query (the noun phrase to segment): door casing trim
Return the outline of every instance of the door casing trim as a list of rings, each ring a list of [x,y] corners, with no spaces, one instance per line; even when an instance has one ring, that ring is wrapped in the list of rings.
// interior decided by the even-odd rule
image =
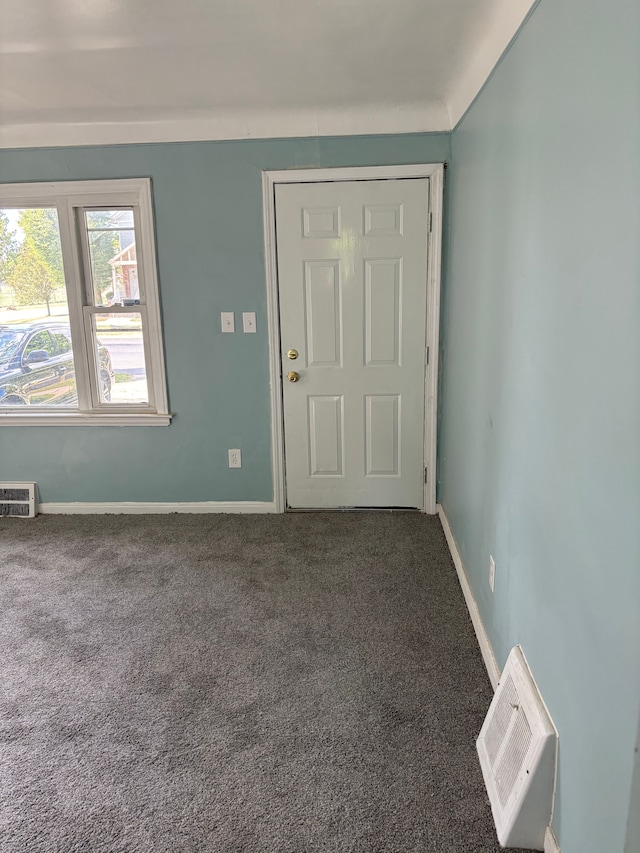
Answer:
[[[275,218],[275,188],[277,184],[420,178],[430,178],[429,206],[431,228],[428,232],[426,345],[429,351],[429,362],[425,369],[424,462],[428,475],[424,488],[424,513],[436,514],[437,393],[438,384],[441,266],[443,215],[444,163],[389,166],[263,171],[263,213],[266,271],[271,417],[272,472],[274,489],[273,500],[276,514],[286,510],[284,438],[281,365]]]

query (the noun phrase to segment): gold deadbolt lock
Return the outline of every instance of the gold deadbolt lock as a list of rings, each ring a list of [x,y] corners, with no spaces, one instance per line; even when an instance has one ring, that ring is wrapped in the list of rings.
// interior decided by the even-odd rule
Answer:
[[[292,371],[288,373],[288,380],[291,382],[295,382],[299,381],[300,377],[299,373],[295,371]]]
[[[297,350],[293,349],[290,349],[287,353],[287,358],[293,360],[297,359],[299,354]]]

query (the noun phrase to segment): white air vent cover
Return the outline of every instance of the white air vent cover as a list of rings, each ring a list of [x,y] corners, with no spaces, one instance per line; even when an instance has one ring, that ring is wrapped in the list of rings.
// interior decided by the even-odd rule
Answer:
[[[491,805],[500,846],[537,850],[543,850],[545,831],[551,819],[555,782],[557,733],[545,707],[520,647],[516,646],[511,650],[503,673],[477,741],[480,762]]]
[[[34,517],[36,514],[36,483],[0,483],[0,516],[25,517]]]

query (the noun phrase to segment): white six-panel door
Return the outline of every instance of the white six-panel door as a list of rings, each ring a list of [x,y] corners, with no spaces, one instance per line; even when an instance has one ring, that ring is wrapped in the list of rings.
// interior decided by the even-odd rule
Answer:
[[[330,182],[276,185],[276,232],[282,367],[287,505],[292,508],[361,507],[424,507],[424,437],[425,339],[429,178],[415,179]]]

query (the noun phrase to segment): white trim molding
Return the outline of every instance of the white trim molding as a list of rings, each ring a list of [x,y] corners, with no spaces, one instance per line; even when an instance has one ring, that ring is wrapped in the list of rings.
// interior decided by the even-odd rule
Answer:
[[[429,205],[431,227],[428,237],[428,243],[426,343],[428,354],[428,363],[425,375],[424,462],[427,474],[424,490],[424,510],[428,515],[437,513],[436,493],[437,443],[438,393],[440,311],[444,186],[445,166],[442,164],[430,174]]]
[[[454,564],[477,639],[484,662],[494,691],[498,684],[501,673],[492,646],[485,628],[457,545],[443,507],[438,503],[438,513]]]
[[[544,844],[544,853],[561,853],[561,850],[556,839],[551,826],[548,826],[545,833]]]
[[[46,413],[40,411],[30,415],[23,415],[16,413],[0,413],[0,425],[13,426],[119,426],[127,427],[134,426],[168,426],[171,422],[172,415],[168,414],[127,413],[109,414],[86,414],[79,412],[68,412]]]
[[[274,502],[244,501],[230,502],[204,501],[202,502],[87,502],[47,502],[39,504],[39,512],[43,514],[163,514],[179,513],[200,514],[266,514],[275,512]]]
[[[279,184],[424,178],[429,180],[429,208],[432,224],[428,239],[426,344],[429,349],[429,362],[425,369],[424,464],[428,471],[424,497],[424,512],[433,515],[436,511],[436,442],[440,307],[442,226],[443,219],[444,163],[387,166],[314,169],[297,169],[263,172],[263,213],[266,269],[271,409],[272,462],[275,512],[284,512],[286,507],[282,389],[276,243],[275,208],[275,186]]]
[[[259,109],[211,111],[207,114],[194,118],[179,111],[169,118],[154,121],[142,120],[77,122],[5,123],[0,129],[0,148],[20,148],[204,141],[291,138],[414,133],[419,132],[446,132],[450,130],[449,111],[444,100],[433,100],[416,103],[377,104],[320,110],[315,109]]]
[[[262,172],[263,192],[263,215],[265,250],[267,301],[267,312],[271,413],[271,454],[275,512],[280,513],[285,512],[284,432],[283,427],[283,410],[281,388],[281,377],[279,307],[277,279],[277,261],[275,235],[275,205],[273,172]]]

